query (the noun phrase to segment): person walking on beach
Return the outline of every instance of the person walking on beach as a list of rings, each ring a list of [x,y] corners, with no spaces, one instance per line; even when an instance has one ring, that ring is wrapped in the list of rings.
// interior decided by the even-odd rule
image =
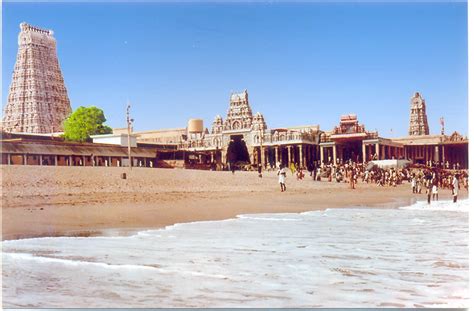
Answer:
[[[348,172],[348,176],[350,185],[350,189],[355,189],[355,180],[354,171],[351,167]]]
[[[459,187],[458,175],[456,174],[455,174],[453,179],[452,184],[453,203],[456,203],[457,201],[457,199]]]
[[[296,168],[296,167],[294,163],[292,162],[290,165],[290,170],[293,176],[294,172],[295,174]]]
[[[434,182],[432,186],[432,195],[433,197],[432,196],[433,201],[438,201],[438,188],[436,182]]]
[[[316,161],[313,162],[312,173],[313,181],[317,180],[316,179],[317,171],[320,169],[317,166]]]
[[[429,205],[431,203],[432,189],[432,185],[430,180],[427,185],[427,201]]]
[[[286,190],[286,183],[285,185],[286,177],[286,172],[282,165],[280,168],[277,173],[277,174],[279,177],[279,182],[281,190],[281,192],[287,191]]]

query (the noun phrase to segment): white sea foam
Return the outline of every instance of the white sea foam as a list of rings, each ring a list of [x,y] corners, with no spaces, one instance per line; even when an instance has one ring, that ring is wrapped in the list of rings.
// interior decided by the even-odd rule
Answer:
[[[157,305],[164,307],[423,307],[466,307],[468,303],[468,215],[464,211],[470,206],[466,200],[455,204],[439,201],[427,208],[423,201],[403,209],[335,209],[297,214],[271,214],[243,215],[227,221],[211,221],[180,224],[157,230],[147,230],[128,237],[62,237],[3,241],[3,307],[153,307]]]
[[[418,201],[414,204],[406,207],[402,207],[399,209],[413,210],[436,211],[462,212],[469,212],[470,206],[470,199],[465,199],[463,200],[459,200],[456,204],[451,201],[433,201],[429,204],[425,201]]]

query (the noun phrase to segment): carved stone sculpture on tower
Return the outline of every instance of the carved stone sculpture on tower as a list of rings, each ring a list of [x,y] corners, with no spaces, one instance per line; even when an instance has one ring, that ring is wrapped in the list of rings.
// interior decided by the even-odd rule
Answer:
[[[429,135],[429,128],[427,119],[426,108],[425,100],[424,100],[419,92],[416,92],[411,99],[410,122],[409,131],[409,135]]]
[[[21,31],[18,38],[19,47],[8,98],[8,102],[4,110],[2,129],[7,132],[48,133],[63,131],[62,123],[71,112],[71,108],[58,60],[56,50],[56,42],[53,36],[53,31],[38,28],[21,22],[20,27]]]

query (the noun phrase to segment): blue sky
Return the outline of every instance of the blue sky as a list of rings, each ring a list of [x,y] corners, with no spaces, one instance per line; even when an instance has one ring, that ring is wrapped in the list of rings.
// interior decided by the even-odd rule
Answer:
[[[2,104],[5,106],[17,51],[18,24],[24,21],[37,26],[54,30],[58,45],[58,55],[73,109],[82,106],[96,105],[104,110],[110,127],[124,127],[126,101],[131,100],[136,130],[185,127],[187,119],[193,117],[203,118],[209,128],[216,114],[225,116],[231,91],[248,90],[253,112],[262,112],[270,128],[312,124],[320,124],[322,129],[330,130],[337,124],[341,114],[356,113],[368,130],[378,130],[381,135],[389,137],[407,135],[410,98],[415,91],[420,91],[426,99],[431,133],[440,133],[439,118],[444,117],[448,134],[456,129],[467,136],[467,3],[295,3],[263,3],[3,3],[3,85]]]

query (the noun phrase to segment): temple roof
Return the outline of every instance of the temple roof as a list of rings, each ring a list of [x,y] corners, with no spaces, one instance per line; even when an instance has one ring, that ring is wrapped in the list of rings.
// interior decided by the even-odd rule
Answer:
[[[230,100],[233,101],[240,101],[245,99],[248,95],[247,90],[242,91],[244,92],[238,93],[232,93],[231,96]]]

